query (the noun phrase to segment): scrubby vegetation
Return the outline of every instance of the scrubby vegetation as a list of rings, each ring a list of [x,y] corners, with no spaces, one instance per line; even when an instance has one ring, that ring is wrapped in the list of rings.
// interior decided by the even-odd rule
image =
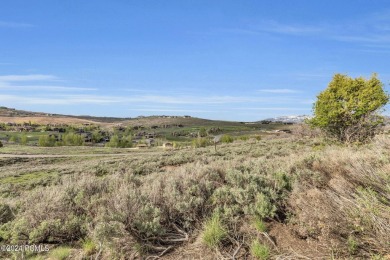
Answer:
[[[89,121],[85,121],[85,117],[75,118],[58,115],[52,116],[28,117],[27,111],[5,110],[0,112],[16,116],[20,113],[27,117],[20,117],[0,118],[4,122],[0,122],[0,140],[9,146],[48,147],[59,147],[76,146],[118,148],[149,148],[158,146],[162,147],[164,143],[171,143],[176,148],[182,148],[190,146],[197,147],[204,147],[214,144],[213,139],[217,136],[221,136],[221,143],[230,143],[236,140],[248,140],[252,135],[258,138],[262,135],[275,134],[275,131],[292,127],[282,122],[253,123],[218,121],[195,118],[187,116],[155,116],[130,119],[112,118],[98,118],[88,117]]]
[[[309,121],[312,126],[319,127],[328,135],[335,138],[339,141],[347,143],[356,142],[365,142],[372,139],[378,133],[379,127],[384,123],[384,118],[379,115],[380,110],[389,100],[389,96],[383,89],[384,84],[379,80],[375,74],[368,80],[361,77],[354,79],[346,75],[336,74],[333,79],[329,84],[328,88],[319,94],[316,102],[314,105],[314,117]]]
[[[155,149],[147,152],[133,152],[127,156],[44,158],[4,158],[0,160],[0,244],[18,244],[33,243],[50,245],[51,250],[45,256],[66,259],[128,259],[154,257],[173,259],[210,259],[227,258],[246,259],[250,258],[265,259],[276,257],[291,259],[324,258],[365,258],[386,256],[390,243],[390,154],[390,137],[381,135],[371,144],[347,147],[329,143],[321,138],[306,138],[295,134],[276,137],[264,137],[260,140],[240,140],[221,145],[216,153],[213,146],[164,151]],[[19,257],[3,251],[1,257]]]

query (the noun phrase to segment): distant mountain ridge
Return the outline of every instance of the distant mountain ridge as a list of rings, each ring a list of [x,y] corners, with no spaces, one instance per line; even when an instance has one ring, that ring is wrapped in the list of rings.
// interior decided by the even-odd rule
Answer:
[[[268,118],[260,121],[282,122],[283,123],[302,123],[305,119],[309,119],[313,116],[305,115],[293,115],[289,116],[281,116],[272,118]]]
[[[293,123],[301,123],[305,121],[306,119],[310,119],[314,116],[304,115],[292,115],[290,116],[282,116],[271,118],[264,119],[257,122],[267,121],[270,122]],[[384,121],[386,125],[389,125],[390,123],[390,116],[388,115],[381,115],[384,117]]]
[[[21,110],[0,106],[0,123],[16,123],[20,124],[31,121],[40,124],[81,124],[86,123],[90,124],[113,125],[129,125],[138,126],[140,125],[148,127],[164,125],[167,126],[175,125],[196,126],[202,125],[203,126],[214,126],[218,125],[241,126],[243,122],[232,121],[214,120],[198,118],[187,115],[178,116],[168,115],[140,116],[134,118],[126,117],[128,118],[114,117],[100,117],[84,115],[70,115],[56,114],[41,112],[36,112]]]
[[[0,105],[0,117],[28,117],[65,118],[74,118],[76,119],[92,121],[104,123],[118,123],[126,121],[143,121],[144,125],[148,121],[153,124],[155,120],[159,118],[168,121],[176,120],[181,121],[180,119],[186,119],[186,121],[190,120],[197,121],[221,122],[227,122],[225,121],[196,118],[189,116],[166,116],[162,115],[158,116],[139,116],[134,118],[126,117],[128,118],[114,117],[103,117],[84,115],[72,115],[56,114],[41,112],[36,112],[14,109],[16,108],[8,108]],[[293,123],[302,123],[306,119],[312,117],[308,115],[291,115],[289,116],[283,116],[265,119],[253,122],[251,123],[257,123],[266,121],[270,122]]]

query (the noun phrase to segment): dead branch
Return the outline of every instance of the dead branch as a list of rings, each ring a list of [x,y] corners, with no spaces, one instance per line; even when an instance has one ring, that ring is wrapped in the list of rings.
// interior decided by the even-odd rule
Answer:
[[[99,250],[95,258],[95,260],[98,260],[100,256],[100,255],[102,252],[102,244],[103,243],[99,242]]]
[[[269,240],[270,242],[279,253],[279,250],[275,243],[271,238],[266,232],[261,232],[262,235],[266,238],[267,238],[268,242]]]
[[[148,247],[149,247],[154,250],[159,251],[163,250],[159,255],[155,256],[148,256],[146,259],[146,260],[151,259],[159,259],[161,257],[173,248],[173,246],[165,247],[167,248],[163,247],[160,247],[148,245]]]
[[[239,252],[242,246],[242,244],[239,244],[238,248],[236,249],[232,256],[232,260],[235,260],[236,258],[236,256]]]

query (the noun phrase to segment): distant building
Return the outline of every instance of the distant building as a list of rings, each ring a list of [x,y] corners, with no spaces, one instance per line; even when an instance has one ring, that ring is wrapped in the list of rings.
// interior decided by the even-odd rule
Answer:
[[[173,148],[173,143],[169,142],[167,142],[163,144],[163,147],[166,148]]]
[[[155,140],[151,138],[145,140],[146,144],[146,145],[150,147],[150,146],[154,146],[155,142]]]
[[[148,148],[148,145],[146,144],[137,144],[136,148],[140,149],[144,149]]]

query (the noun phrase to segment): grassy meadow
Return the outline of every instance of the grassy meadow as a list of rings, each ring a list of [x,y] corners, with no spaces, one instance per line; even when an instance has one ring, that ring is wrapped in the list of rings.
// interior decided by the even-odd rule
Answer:
[[[348,147],[330,143],[320,137],[309,137],[294,133],[275,136],[266,136],[261,139],[237,140],[232,143],[219,145],[216,152],[213,146],[167,150],[155,148],[140,151],[132,150],[126,154],[125,149],[112,149],[84,147],[67,147],[64,153],[64,147],[51,147],[46,154],[65,154],[69,152],[79,156],[63,157],[0,158],[0,244],[43,244],[49,246],[50,251],[42,253],[13,253],[1,252],[1,258],[18,259],[180,259],[365,259],[385,259],[389,256],[390,240],[390,139],[386,136],[379,136],[372,144]],[[96,157],[82,155],[104,152],[109,155]],[[2,148],[8,153],[17,152],[6,146]],[[36,154],[45,154],[42,147]],[[32,154],[33,150],[27,150],[25,154]]]

